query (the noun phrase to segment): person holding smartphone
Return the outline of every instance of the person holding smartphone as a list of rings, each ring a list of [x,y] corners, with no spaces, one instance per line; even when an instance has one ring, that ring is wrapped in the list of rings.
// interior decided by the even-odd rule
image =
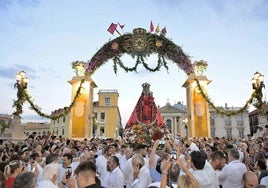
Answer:
[[[145,167],[145,162],[143,157],[139,154],[135,154],[132,158],[133,174],[133,178],[134,182],[132,183],[131,187],[134,188],[148,187],[152,182],[152,180],[149,168],[146,165]]]
[[[163,168],[166,162],[169,158],[169,154],[165,152],[164,151],[160,153],[160,156],[156,154],[157,148],[158,148],[160,144],[160,140],[156,140],[154,143],[149,160],[149,164],[151,176],[152,176],[153,182],[160,182],[161,180]]]
[[[68,180],[72,174],[72,167],[71,169],[73,157],[71,153],[65,153],[62,158],[62,166],[60,166],[58,181],[59,183],[59,187],[67,187],[67,185],[66,185]]]

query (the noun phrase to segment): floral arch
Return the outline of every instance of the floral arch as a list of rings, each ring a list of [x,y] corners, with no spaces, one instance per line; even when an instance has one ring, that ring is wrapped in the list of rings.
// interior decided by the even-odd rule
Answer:
[[[137,28],[133,30],[133,33],[128,33],[120,36],[108,42],[99,50],[95,54],[85,65],[85,74],[90,76],[102,65],[109,60],[113,58],[114,68],[114,72],[117,73],[117,64],[127,72],[132,71],[136,71],[139,64],[141,64],[148,70],[154,72],[160,70],[161,66],[164,66],[167,70],[168,68],[166,60],[167,58],[177,65],[188,75],[194,71],[194,67],[190,60],[189,56],[184,53],[180,46],[177,45],[167,38],[166,38],[164,34],[157,34],[149,32],[142,28]],[[136,58],[136,64],[132,67],[126,67],[123,63],[120,58],[123,54],[127,54],[133,56],[131,57]],[[158,54],[158,62],[156,67],[152,68],[145,62],[145,58],[149,56],[154,53]],[[81,61],[73,62],[73,67],[81,63]]]
[[[133,33],[127,33],[116,38],[104,44],[102,48],[100,48],[90,60],[86,62],[82,61],[76,61],[72,62],[72,68],[75,69],[77,76],[82,76],[86,77],[90,76],[101,66],[105,64],[108,60],[112,59],[114,64],[114,72],[117,73],[117,67],[118,65],[127,72],[136,71],[139,64],[142,64],[148,71],[155,72],[160,70],[161,66],[163,66],[168,70],[166,59],[168,59],[179,66],[187,75],[191,74],[194,70],[194,66],[191,62],[189,56],[184,53],[180,46],[177,45],[167,38],[166,38],[164,33],[159,33],[161,34],[148,32],[142,28],[137,28],[133,30]],[[69,113],[79,95],[82,85],[85,80],[83,78],[77,90],[73,100],[69,106],[64,108],[62,112],[56,115],[54,114],[51,115],[43,113],[38,105],[34,104],[32,97],[28,94],[27,87],[21,86],[18,81],[14,87],[18,89],[17,100],[14,100],[13,107],[17,108],[13,114],[19,116],[22,114],[23,110],[22,110],[24,102],[27,101],[30,105],[32,110],[42,117],[48,118],[54,120],[58,119],[64,116]],[[136,59],[136,64],[132,67],[126,67],[123,63],[120,58],[123,54],[127,54]],[[158,54],[158,61],[156,67],[152,68],[145,62],[146,57],[148,57],[154,53]]]

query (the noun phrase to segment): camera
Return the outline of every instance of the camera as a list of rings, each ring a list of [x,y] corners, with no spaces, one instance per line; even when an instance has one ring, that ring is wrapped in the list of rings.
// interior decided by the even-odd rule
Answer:
[[[172,149],[170,154],[170,158],[176,160],[177,158],[177,154],[176,150]]]
[[[71,176],[72,172],[72,168],[71,167],[67,167],[66,170],[66,179],[69,179]]]

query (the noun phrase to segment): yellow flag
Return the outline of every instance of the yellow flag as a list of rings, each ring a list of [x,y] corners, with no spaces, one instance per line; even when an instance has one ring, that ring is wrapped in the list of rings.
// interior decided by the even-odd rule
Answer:
[[[160,29],[159,24],[158,24],[155,30],[156,33],[159,33],[160,31]]]

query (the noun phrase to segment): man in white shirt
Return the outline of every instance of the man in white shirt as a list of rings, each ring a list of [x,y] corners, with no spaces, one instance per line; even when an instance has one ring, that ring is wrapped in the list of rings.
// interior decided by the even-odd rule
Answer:
[[[103,155],[98,156],[96,159],[97,174],[98,174],[101,181],[102,183],[104,180],[104,178],[108,172],[107,169],[107,162],[108,158],[112,155],[113,151],[113,148],[109,146],[106,146],[103,150]]]
[[[226,156],[223,152],[219,151],[215,151],[211,156],[211,160],[210,162],[206,161],[204,169],[209,173],[216,178],[214,179],[217,180],[217,185],[218,183],[217,187],[219,186],[218,179],[218,174],[221,169],[225,166],[226,162]]]
[[[37,188],[58,188],[57,184],[58,182],[59,167],[58,164],[51,164],[47,165],[43,171],[42,178],[42,179],[38,184]]]
[[[245,165],[239,161],[239,153],[237,149],[233,148],[231,149],[229,149],[228,154],[229,163],[226,165],[225,166],[219,174],[218,177],[218,179],[223,188],[231,188],[229,187],[236,188],[242,188],[243,186],[241,180],[242,182],[242,177],[245,172],[247,172],[247,169]]]
[[[191,140],[188,141],[189,147],[187,149],[190,154],[192,151],[199,151],[199,149],[195,143]]]
[[[133,175],[133,180],[134,180],[131,186],[133,188],[145,188],[149,186],[152,182],[152,180],[149,168],[145,164],[143,156],[139,155],[141,154],[136,154],[132,157]]]
[[[219,187],[219,185],[217,177],[211,170],[212,169],[210,164],[206,164],[209,166],[205,168],[206,160],[205,154],[200,151],[192,151],[190,155],[191,157],[192,174],[197,180],[199,182],[200,188],[215,188]]]
[[[105,175],[104,180],[102,183],[102,186],[106,188],[123,188],[124,186],[124,176],[120,168],[119,167],[119,161],[118,157],[114,156],[110,156],[107,161],[107,166],[108,174]]]
[[[124,154],[119,160],[120,164],[120,168],[123,169],[124,169],[125,166],[127,162],[132,156],[133,152],[131,148],[126,148]]]
[[[208,167],[210,167],[215,173],[222,169],[226,164],[227,156],[221,151],[216,151],[212,154],[210,163],[206,163],[205,168]],[[210,165],[207,165],[208,164]]]
[[[134,180],[133,177],[133,173],[132,158],[130,158],[122,169],[123,174],[124,174],[126,185],[127,188],[131,188],[131,186]],[[146,151],[147,146],[143,144],[138,144],[135,149],[135,153],[141,155],[144,159],[145,166],[149,169],[149,163],[148,159],[145,158],[147,154],[147,149]]]
[[[32,161],[32,165],[36,167],[39,173],[38,177],[37,178],[37,184],[41,181],[42,177],[43,169],[39,163],[41,162],[42,158],[41,154],[39,153],[41,152],[35,152],[33,153],[32,153],[30,157],[32,159],[31,163]]]
[[[60,166],[59,171],[59,175],[58,180],[59,186],[66,188],[69,187],[66,184],[66,180],[68,181],[69,176],[65,176],[67,175],[66,172],[68,167],[70,168],[71,174],[72,175],[73,175],[74,167],[73,168],[72,163],[73,157],[71,153],[65,153],[62,157],[62,166]]]

